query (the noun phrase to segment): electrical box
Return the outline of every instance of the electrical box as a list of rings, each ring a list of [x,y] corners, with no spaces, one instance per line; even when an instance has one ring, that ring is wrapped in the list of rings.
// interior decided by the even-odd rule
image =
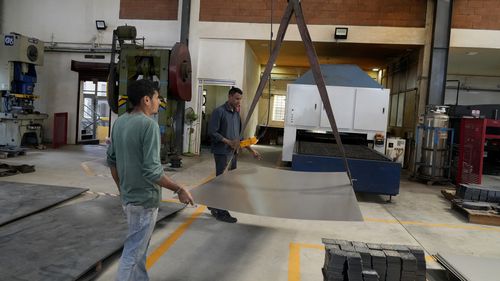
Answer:
[[[395,162],[400,163],[402,167],[404,164],[405,150],[406,140],[401,138],[387,138],[387,140],[386,155]]]

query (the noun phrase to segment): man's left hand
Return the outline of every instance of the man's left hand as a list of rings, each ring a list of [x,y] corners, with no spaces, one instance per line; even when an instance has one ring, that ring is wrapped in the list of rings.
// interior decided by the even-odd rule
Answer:
[[[261,154],[257,151],[255,150],[253,150],[252,153],[254,158],[259,159],[257,160],[261,160],[262,158]]]

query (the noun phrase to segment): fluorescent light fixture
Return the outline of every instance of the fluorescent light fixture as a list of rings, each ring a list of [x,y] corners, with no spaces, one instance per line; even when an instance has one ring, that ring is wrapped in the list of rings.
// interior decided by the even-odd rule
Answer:
[[[97,30],[106,30],[107,27],[105,21],[103,20],[96,20],[96,26]]]
[[[377,72],[381,69],[378,68],[372,68],[372,71]]]
[[[348,29],[349,28],[343,27],[337,27],[336,29],[335,27],[334,39],[347,39]]]

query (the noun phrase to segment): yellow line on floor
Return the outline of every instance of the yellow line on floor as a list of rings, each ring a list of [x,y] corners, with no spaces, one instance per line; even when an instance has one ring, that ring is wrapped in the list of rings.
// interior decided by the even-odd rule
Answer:
[[[301,281],[300,258],[300,252],[302,248],[311,249],[324,250],[324,245],[316,244],[311,244],[299,243],[291,242],[289,246],[289,252],[288,275],[288,281]],[[433,262],[435,261],[434,257],[427,255],[425,257],[426,262]]]
[[[301,278],[300,273],[300,244],[291,242],[289,246],[289,254],[288,275],[288,281],[300,281]]]
[[[415,221],[401,221],[390,219],[367,218],[364,218],[364,221],[369,222],[383,223],[392,224],[396,224],[413,225],[427,227],[446,228],[457,229],[470,230],[489,231],[500,232],[500,227],[489,227],[477,225],[462,225],[456,224],[434,223],[430,223]]]
[[[82,168],[87,176],[95,176],[95,174],[91,169],[91,168],[87,166],[86,162],[82,162],[81,165]]]
[[[149,269],[157,262],[164,253],[168,251],[173,244],[180,238],[189,227],[205,210],[207,206],[200,206],[194,211],[192,215],[167,238],[160,246],[153,251],[153,253],[148,256],[146,263],[146,268]]]

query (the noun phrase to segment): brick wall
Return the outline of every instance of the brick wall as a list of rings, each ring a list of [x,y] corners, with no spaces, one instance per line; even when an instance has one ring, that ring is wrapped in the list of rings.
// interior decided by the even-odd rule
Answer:
[[[452,28],[477,29],[500,29],[500,0],[455,0],[453,5]]]
[[[138,19],[161,20],[177,20],[178,12],[178,0],[120,0],[120,13],[119,15],[120,19]]]
[[[372,0],[368,1],[362,0],[309,0],[301,2],[307,24],[320,24],[380,26],[425,27],[426,0]],[[200,21],[239,22],[267,23],[270,21],[271,7],[271,1],[274,1],[274,13],[273,22],[279,22],[287,4],[287,0],[200,0]]]

